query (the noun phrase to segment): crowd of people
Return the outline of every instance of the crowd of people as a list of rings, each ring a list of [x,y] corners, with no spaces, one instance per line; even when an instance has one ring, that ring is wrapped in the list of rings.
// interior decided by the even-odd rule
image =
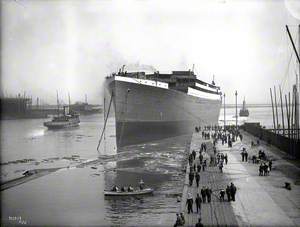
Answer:
[[[200,189],[200,184],[201,172],[206,171],[206,168],[218,166],[220,172],[223,173],[223,166],[228,164],[228,157],[227,153],[222,152],[218,152],[216,148],[216,144],[220,139],[223,145],[227,143],[229,147],[232,146],[232,142],[236,141],[238,138],[242,141],[243,137],[240,133],[235,131],[234,128],[229,128],[225,131],[220,127],[203,127],[203,131],[201,133],[203,140],[212,139],[213,141],[213,152],[208,152],[208,148],[206,142],[201,143],[198,151],[194,150],[189,154],[188,159],[190,168],[189,169],[189,187],[193,187],[194,183],[197,189],[196,197],[194,199],[191,193],[188,193],[186,204],[188,214],[193,213],[197,213],[199,218],[196,226],[204,226],[201,222],[201,209],[203,203],[211,203],[213,195],[221,200],[222,202],[226,200],[224,195],[227,195],[227,201],[235,201],[235,197],[237,190],[236,186],[232,183],[223,189],[217,189],[213,190],[209,185],[203,185]],[[184,219],[183,213],[177,215],[176,222],[174,226],[181,226]],[[200,134],[201,128],[200,126],[195,128],[196,132]],[[197,209],[193,209],[194,206]],[[209,162],[209,166],[207,165]]]

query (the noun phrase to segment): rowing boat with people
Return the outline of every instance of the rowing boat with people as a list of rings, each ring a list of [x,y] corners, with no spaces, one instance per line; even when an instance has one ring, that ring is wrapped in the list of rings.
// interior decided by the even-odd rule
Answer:
[[[128,196],[141,195],[152,194],[154,190],[155,189],[149,188],[144,188],[146,189],[131,191],[132,192],[124,191],[126,192],[118,191],[109,191],[105,190],[104,193],[105,196]]]

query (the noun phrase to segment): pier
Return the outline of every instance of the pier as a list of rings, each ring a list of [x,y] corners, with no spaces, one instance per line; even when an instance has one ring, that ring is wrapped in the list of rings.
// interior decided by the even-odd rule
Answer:
[[[185,220],[185,226],[194,226],[198,222],[198,218],[201,218],[201,223],[205,226],[217,226],[221,225],[236,226],[264,225],[273,226],[300,226],[300,180],[299,182],[300,166],[298,161],[292,163],[285,159],[286,154],[275,147],[271,146],[261,140],[259,145],[251,146],[252,141],[257,141],[257,138],[241,130],[243,137],[242,142],[239,138],[230,148],[226,142],[223,146],[220,140],[216,144],[217,153],[220,152],[228,155],[228,165],[224,163],[223,172],[222,174],[217,165],[211,165],[208,160],[207,167],[204,173],[201,168],[199,187],[197,188],[195,179],[191,187],[189,184],[189,176],[190,168],[189,163],[187,163],[185,179],[179,212],[184,214]],[[194,149],[197,155],[193,164],[199,162],[199,151],[202,143],[205,143],[207,147],[206,152],[208,159],[214,157],[213,144],[213,140],[202,138],[201,132],[193,134],[191,142],[188,148],[188,156]],[[257,154],[259,150],[265,151],[267,157],[273,161],[273,167],[268,176],[259,176],[258,172],[259,164],[252,163],[252,156]],[[212,189],[211,203],[202,203],[201,208],[201,212],[196,213],[196,208],[195,199],[198,192],[201,197],[200,191],[203,186],[207,186]],[[219,196],[220,189],[226,190],[226,186],[231,184],[229,183],[233,182],[237,189],[235,201],[228,202],[225,193],[225,201],[220,201]],[[193,213],[188,214],[186,202],[189,193],[191,193],[193,198]],[[242,162],[241,152],[244,147],[248,153],[248,162]],[[292,190],[288,190],[284,187],[286,182],[291,184]]]

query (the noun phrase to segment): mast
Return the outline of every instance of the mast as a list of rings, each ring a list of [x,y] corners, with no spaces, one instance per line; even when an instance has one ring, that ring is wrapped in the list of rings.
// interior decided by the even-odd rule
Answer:
[[[276,135],[276,133],[275,118],[274,109],[273,101],[272,94],[272,90],[270,87],[270,93],[272,106],[273,120],[274,131]]]
[[[282,95],[281,86],[279,86],[280,96],[281,106],[282,120],[283,135],[285,136],[285,130],[284,117],[283,106]]]
[[[68,97],[69,107],[70,109],[71,102],[70,97],[70,93],[68,91]]]
[[[299,65],[300,63],[300,57],[299,56],[296,48],[292,37],[289,30],[288,26],[286,25],[287,32],[293,47],[293,49],[297,58],[298,62]]]
[[[224,130],[226,130],[226,111],[225,98],[225,92],[224,94]]]
[[[277,102],[276,93],[276,89],[274,85],[274,97],[275,101],[274,99],[275,103],[276,117],[276,128],[279,129],[278,133],[280,134],[280,129],[278,121],[278,113]]]
[[[237,96],[238,94],[236,90],[235,93],[236,101],[235,99],[236,103],[236,132],[238,128],[238,121],[237,108]]]
[[[87,98],[87,94],[85,94],[85,103],[87,104],[88,103]]]
[[[103,110],[104,123],[106,119],[105,118],[106,114],[105,116],[106,111],[105,106],[105,97],[104,95],[103,108],[104,112]],[[105,131],[107,130],[104,130],[104,154],[106,154],[106,134]],[[86,99],[87,101],[87,98]]]
[[[57,93],[57,114],[59,117],[59,104],[58,91],[56,91]]]

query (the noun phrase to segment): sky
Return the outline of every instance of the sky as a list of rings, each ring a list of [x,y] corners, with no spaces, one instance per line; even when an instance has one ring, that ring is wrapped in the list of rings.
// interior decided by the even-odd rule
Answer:
[[[292,0],[254,0],[250,1],[242,0],[177,1],[173,0],[124,0],[120,1],[106,0],[42,0],[38,1],[12,0],[1,0],[1,95],[16,95],[25,92],[35,100],[37,96],[44,102],[52,104],[56,102],[56,91],[58,91],[60,99],[66,102],[69,91],[72,101],[83,101],[86,93],[90,103],[102,103],[102,83],[107,75],[119,69],[122,65],[139,64],[151,65],[159,71],[186,70],[193,68],[200,79],[210,82],[215,74],[215,81],[225,93],[228,103],[234,103],[234,93],[237,89],[240,103],[245,95],[247,103],[270,103],[269,88],[281,85],[284,93],[288,92],[295,80],[295,74],[299,69],[284,25],[288,25],[298,48],[298,24],[300,24],[300,1]]]

